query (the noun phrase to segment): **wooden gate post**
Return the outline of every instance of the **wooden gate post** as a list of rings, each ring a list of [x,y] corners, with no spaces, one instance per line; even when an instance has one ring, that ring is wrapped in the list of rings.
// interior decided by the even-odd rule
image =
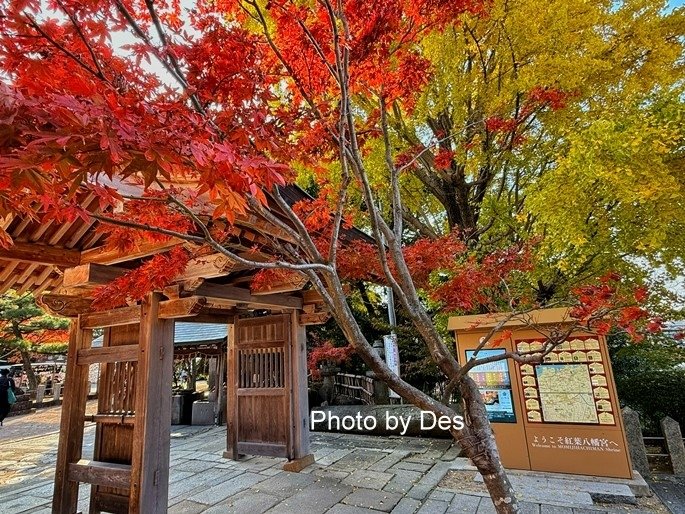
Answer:
[[[135,421],[133,437],[129,514],[160,514],[167,513],[170,449],[171,403],[171,394],[173,374],[173,321],[158,319],[160,293],[150,293],[142,303],[136,390]]]
[[[291,367],[289,371],[291,375],[292,399],[292,442],[293,446],[292,453],[293,459],[282,467],[287,471],[299,471],[314,462],[314,457],[310,450],[309,414],[307,372],[306,341],[306,334],[305,327],[299,324],[299,311],[292,311],[290,324],[292,332],[291,357]]]
[[[76,512],[78,500],[78,491],[79,483],[69,479],[69,466],[79,461],[82,454],[85,409],[89,386],[88,377],[89,367],[77,365],[79,350],[90,347],[92,331],[80,329],[80,317],[71,321],[65,380],[64,398],[61,417],[52,509],[53,514],[71,514]]]

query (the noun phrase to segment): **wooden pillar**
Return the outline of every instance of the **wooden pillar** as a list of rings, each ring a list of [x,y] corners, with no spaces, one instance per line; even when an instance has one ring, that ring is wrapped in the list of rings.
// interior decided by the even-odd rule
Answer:
[[[140,328],[135,410],[129,514],[161,514],[167,512],[170,443],[171,405],[171,395],[173,364],[173,321],[158,319],[160,293],[150,293],[142,303]]]
[[[78,366],[77,359],[79,350],[90,347],[92,331],[80,329],[80,317],[71,321],[63,403],[61,416],[52,508],[53,514],[72,514],[76,512],[78,500],[78,482],[69,480],[69,465],[80,461],[82,452],[85,410],[89,385],[88,378],[89,366]]]
[[[306,334],[305,327],[299,324],[299,311],[291,311],[290,325],[292,333],[291,356],[290,361],[291,365],[290,374],[291,391],[292,453],[292,460],[284,465],[284,469],[288,471],[299,471],[315,461],[310,449],[309,415],[306,346]]]
[[[226,368],[227,372],[226,391],[226,414],[227,436],[227,449],[223,456],[226,458],[238,460],[237,441],[237,426],[236,422],[237,412],[237,398],[238,378],[235,363],[236,356],[235,341],[235,318],[232,323],[228,325],[227,342],[227,363]]]

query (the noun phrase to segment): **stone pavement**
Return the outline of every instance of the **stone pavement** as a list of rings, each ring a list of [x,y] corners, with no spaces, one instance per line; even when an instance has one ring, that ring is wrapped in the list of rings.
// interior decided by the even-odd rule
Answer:
[[[650,481],[650,486],[666,507],[672,514],[685,514],[685,477],[676,477],[672,475],[655,475]]]
[[[450,469],[465,469],[465,460],[456,458],[458,451],[449,441],[395,437],[383,438],[355,435],[329,434],[312,434],[312,446],[317,462],[299,474],[282,471],[283,459],[252,457],[236,462],[224,459],[225,427],[173,427],[168,511],[172,514],[216,513],[279,514],[360,514],[372,512],[391,512],[396,514],[493,513],[494,509],[487,495],[478,491],[477,482],[473,481],[473,491],[451,490],[438,485]],[[4,440],[0,445],[0,511],[10,513],[49,513],[58,435],[53,432],[24,439]],[[582,498],[583,503],[568,503],[565,492],[557,487],[519,477],[517,486],[523,489],[524,512],[540,514],[584,514],[619,511],[594,505],[589,495]],[[93,448],[94,427],[90,426],[85,429],[84,456],[91,456]],[[79,509],[87,513],[89,486],[81,485]],[[544,502],[537,501],[536,490],[544,496]],[[580,496],[576,495],[573,502],[580,502]]]

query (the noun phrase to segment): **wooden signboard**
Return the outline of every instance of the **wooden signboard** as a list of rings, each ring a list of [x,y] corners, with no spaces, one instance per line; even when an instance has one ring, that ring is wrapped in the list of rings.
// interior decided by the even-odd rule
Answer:
[[[495,362],[473,368],[469,373],[481,390],[495,434],[504,466],[510,468],[623,478],[632,478],[632,469],[609,357],[604,336],[579,331],[571,335],[539,364],[520,364],[510,360]],[[478,353],[477,358],[517,350],[525,352],[541,349],[546,338],[540,332],[568,321],[567,311],[563,309],[551,309],[534,313],[535,330],[523,322],[512,321],[502,326],[513,334],[494,348],[490,343]],[[456,333],[458,359],[463,364],[473,356],[474,350],[503,315],[451,317],[448,327]],[[497,334],[491,340],[497,340]]]

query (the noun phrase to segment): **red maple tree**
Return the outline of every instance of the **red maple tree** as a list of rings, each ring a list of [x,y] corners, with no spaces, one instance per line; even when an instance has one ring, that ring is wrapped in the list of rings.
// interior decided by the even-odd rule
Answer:
[[[241,264],[266,271],[256,281],[266,281],[269,273],[304,273],[323,298],[351,344],[372,370],[407,400],[438,415],[455,416],[449,407],[403,381],[376,355],[358,325],[346,300],[345,279],[368,280],[390,286],[452,388],[458,388],[465,401],[468,426],[452,433],[485,478],[498,512],[518,512],[518,505],[500,461],[480,393],[445,344],[428,311],[423,293],[447,310],[495,308],[500,300],[514,301],[501,286],[511,274],[528,268],[527,247],[506,248],[484,257],[472,255],[458,234],[406,243],[402,214],[403,200],[398,179],[422,153],[433,153],[438,167],[449,168],[453,154],[420,144],[412,155],[393,152],[386,110],[396,107],[410,113],[432,67],[417,47],[424,34],[456,26],[462,13],[486,14],[488,3],[480,0],[391,0],[383,2],[339,1],[247,0],[199,1],[187,12],[174,0],[51,0],[46,3],[36,0],[5,1],[0,22],[0,216],[11,214],[59,222],[94,216],[107,229],[108,243],[126,251],[142,240],[177,238],[209,246]],[[250,210],[260,214],[297,242],[280,248],[272,261],[258,263],[223,246],[225,233],[214,221],[231,221]],[[183,249],[158,255],[101,291],[95,302],[104,307],[135,301],[148,291],[161,288],[181,272],[191,256]],[[578,290],[577,319],[585,325],[597,324],[616,307],[618,290],[604,282],[597,289]],[[365,160],[365,141],[380,138],[384,145],[391,205],[382,210],[377,192],[371,188]],[[298,165],[313,169],[321,191],[315,200],[290,207],[277,187],[293,182]],[[569,93],[537,87],[526,97],[526,107],[562,108]],[[353,220],[365,225],[372,237],[366,242],[344,242],[342,236]],[[482,120],[494,131],[510,132],[528,116],[525,107],[518,118]],[[96,215],[85,211],[75,199],[83,189],[97,196],[100,207]],[[622,309],[619,318],[627,328],[646,313]],[[507,353],[506,358],[539,362],[542,356]],[[267,210],[269,198],[285,213],[285,221]],[[364,202],[363,210],[349,200],[352,190]],[[11,237],[0,228],[0,244],[11,245]],[[340,170],[337,180],[328,176],[331,165]],[[534,307],[520,297],[518,310]],[[355,106],[357,102],[365,104],[363,116]]]

